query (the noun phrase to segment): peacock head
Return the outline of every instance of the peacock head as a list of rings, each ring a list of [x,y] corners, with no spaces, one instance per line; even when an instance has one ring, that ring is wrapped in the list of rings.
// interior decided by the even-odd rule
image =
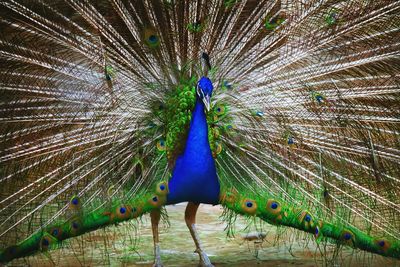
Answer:
[[[211,81],[208,77],[204,77],[204,75],[198,82],[196,91],[198,96],[203,102],[208,112],[210,109],[210,102],[212,94],[213,89],[213,85]]]

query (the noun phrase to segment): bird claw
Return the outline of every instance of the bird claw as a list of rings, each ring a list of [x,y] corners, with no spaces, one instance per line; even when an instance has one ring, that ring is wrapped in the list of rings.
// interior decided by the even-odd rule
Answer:
[[[154,248],[154,262],[153,267],[163,267],[161,259],[161,253],[159,243],[155,243]]]
[[[200,258],[199,266],[202,267],[215,267],[211,262],[206,253],[200,250],[196,250],[195,252],[199,254]]]
[[[199,267],[216,267],[214,265],[210,263],[208,264],[201,262],[199,263]]]
[[[161,259],[159,255],[154,259],[154,265],[153,263],[152,267],[164,267],[161,261]]]
[[[209,263],[201,262],[201,260],[198,266],[201,267],[215,267],[213,264]]]

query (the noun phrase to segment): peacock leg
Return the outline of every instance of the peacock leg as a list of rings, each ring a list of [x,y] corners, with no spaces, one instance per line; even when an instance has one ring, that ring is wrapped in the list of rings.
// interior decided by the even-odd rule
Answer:
[[[186,208],[185,213],[185,220],[195,244],[196,248],[195,252],[199,254],[200,258],[200,262],[199,265],[203,267],[212,267],[215,265],[212,265],[207,255],[203,250],[195,227],[195,223],[196,213],[199,206],[199,204],[194,204],[196,203],[189,202]]]
[[[160,219],[160,210],[158,209],[154,209],[156,210],[152,210],[150,214],[151,220],[153,237],[154,247],[154,263],[153,267],[159,267],[163,266],[161,260],[160,250],[159,241],[159,236],[158,227]]]

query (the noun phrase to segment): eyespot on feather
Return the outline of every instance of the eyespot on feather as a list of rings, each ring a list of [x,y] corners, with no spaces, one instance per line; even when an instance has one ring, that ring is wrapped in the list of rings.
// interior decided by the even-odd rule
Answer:
[[[62,233],[62,228],[60,227],[54,227],[50,229],[49,232],[52,236],[58,239],[61,237]]]
[[[214,111],[217,116],[220,117],[224,115],[225,115],[225,114],[227,110],[226,106],[222,104],[218,104],[214,107]]]
[[[144,41],[147,46],[151,48],[156,48],[159,46],[160,42],[160,41],[159,37],[157,33],[154,29],[155,28],[147,27],[146,27],[144,31]]]
[[[273,199],[269,199],[267,202],[266,206],[266,210],[270,213],[275,216],[278,216],[280,213],[282,208],[280,203],[277,201]]]
[[[166,144],[164,139],[159,139],[157,142],[156,146],[157,146],[158,151],[163,152],[166,150]]]
[[[149,204],[154,207],[160,207],[165,204],[166,200],[165,196],[163,196],[153,195],[148,201]]]
[[[341,236],[341,240],[348,245],[353,245],[354,239],[354,234],[350,231],[346,229],[342,231]]]
[[[126,205],[121,205],[117,207],[115,211],[116,216],[120,219],[126,219],[130,218],[131,207]]]
[[[20,250],[19,246],[11,246],[7,248],[6,248],[3,253],[3,259],[7,260],[8,261],[17,257],[19,256]]]
[[[142,207],[138,206],[133,206],[131,209],[131,216],[132,218],[136,218],[140,216],[142,211]]]
[[[391,247],[391,243],[388,241],[384,239],[377,239],[374,241],[375,243],[381,251],[385,252]]]
[[[80,233],[82,229],[82,223],[80,219],[79,218],[76,218],[72,219],[69,223],[70,227],[70,231],[71,235],[76,235]]]
[[[164,181],[159,183],[158,182],[156,189],[156,194],[160,196],[166,196],[168,193],[168,183]]]
[[[77,196],[73,196],[70,200],[69,204],[69,208],[73,210],[77,210],[80,209],[81,204],[80,201],[79,197]]]
[[[43,251],[47,251],[53,243],[57,242],[57,240],[55,240],[55,238],[50,235],[46,233],[42,236],[42,237],[39,242],[40,250]]]
[[[244,199],[242,202],[242,210],[246,213],[252,215],[254,215],[256,213],[257,209],[257,204],[254,200],[250,199]]]

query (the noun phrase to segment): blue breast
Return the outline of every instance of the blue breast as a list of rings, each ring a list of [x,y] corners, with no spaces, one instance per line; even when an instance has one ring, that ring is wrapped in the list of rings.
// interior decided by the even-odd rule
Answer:
[[[169,182],[169,193],[167,197],[167,204],[172,204],[189,201],[195,203],[218,204],[219,200],[220,186],[216,171],[215,162],[208,141],[208,128],[202,100],[197,99],[190,126],[185,149],[182,155],[180,155],[176,161],[171,178]]]

